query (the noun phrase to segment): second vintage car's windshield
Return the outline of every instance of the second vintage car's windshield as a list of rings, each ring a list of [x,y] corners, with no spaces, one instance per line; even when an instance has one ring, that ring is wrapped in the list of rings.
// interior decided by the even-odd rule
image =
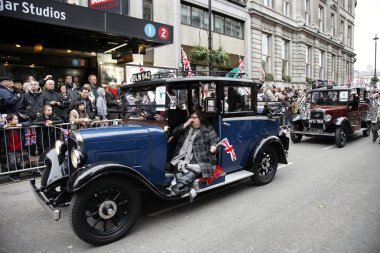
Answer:
[[[313,91],[311,96],[311,100],[312,104],[319,105],[346,105],[348,101],[348,91],[346,90],[342,91],[336,90],[325,90],[321,91]]]

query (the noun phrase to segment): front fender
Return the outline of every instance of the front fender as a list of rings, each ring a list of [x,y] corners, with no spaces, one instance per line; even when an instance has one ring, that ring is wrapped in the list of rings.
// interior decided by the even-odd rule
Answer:
[[[296,115],[292,118],[292,122],[298,121],[302,121],[301,117],[302,116],[298,114]]]
[[[70,178],[67,185],[67,192],[74,193],[80,191],[93,182],[103,177],[114,175],[118,176],[123,177],[127,180],[129,179],[136,183],[144,186],[161,198],[168,199],[168,197],[162,193],[140,173],[128,166],[112,162],[99,162],[88,165],[81,169],[74,172]]]
[[[349,119],[346,117],[341,117],[336,119],[333,121],[334,126],[335,125],[340,126],[344,124],[349,123]]]
[[[39,161],[44,163],[46,167],[46,170],[43,176],[43,184],[45,184],[41,186],[48,187],[54,184],[63,178],[67,178],[69,174],[68,167],[67,156],[67,152],[64,153],[59,155],[56,152],[54,148],[52,148],[42,153],[39,159]]]
[[[279,161],[279,163],[287,164],[286,152],[285,151],[282,143],[278,136],[268,136],[259,140],[253,151],[253,161],[255,161],[262,153],[265,149],[265,148],[269,146],[273,146],[276,150],[278,155]]]

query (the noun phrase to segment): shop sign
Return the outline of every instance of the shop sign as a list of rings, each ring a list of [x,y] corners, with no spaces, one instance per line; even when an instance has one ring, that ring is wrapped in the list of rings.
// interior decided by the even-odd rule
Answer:
[[[169,44],[173,43],[173,27],[163,24],[135,18],[102,11],[98,11],[80,6],[47,0],[0,0],[0,16],[41,23],[68,27],[71,29],[80,29],[105,33],[119,36],[134,37],[160,43]],[[121,0],[90,0],[89,4],[93,7],[108,6],[120,6]]]

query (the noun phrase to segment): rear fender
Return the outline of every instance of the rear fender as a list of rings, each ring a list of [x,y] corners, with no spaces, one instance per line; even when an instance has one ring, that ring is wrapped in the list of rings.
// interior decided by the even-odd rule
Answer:
[[[280,139],[276,136],[269,136],[261,139],[254,148],[253,151],[253,161],[255,161],[262,154],[266,147],[271,146],[273,146],[277,152],[279,161],[279,163],[287,164],[286,152],[282,143]]]
[[[70,178],[67,185],[67,192],[74,193],[80,191],[84,189],[90,184],[104,177],[111,176],[116,176],[125,178],[127,180],[134,182],[136,186],[141,186],[148,189],[159,197],[167,199],[167,196],[162,194],[155,186],[151,183],[141,174],[132,168],[121,164],[109,162],[99,162],[87,166],[82,169],[75,171],[74,173]]]

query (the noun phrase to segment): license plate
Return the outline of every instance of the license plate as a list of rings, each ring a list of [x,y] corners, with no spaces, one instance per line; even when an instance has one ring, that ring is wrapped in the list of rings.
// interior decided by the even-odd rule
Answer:
[[[315,125],[315,123],[319,124],[323,124],[323,120],[321,119],[310,119],[309,121],[310,123],[314,123]]]

